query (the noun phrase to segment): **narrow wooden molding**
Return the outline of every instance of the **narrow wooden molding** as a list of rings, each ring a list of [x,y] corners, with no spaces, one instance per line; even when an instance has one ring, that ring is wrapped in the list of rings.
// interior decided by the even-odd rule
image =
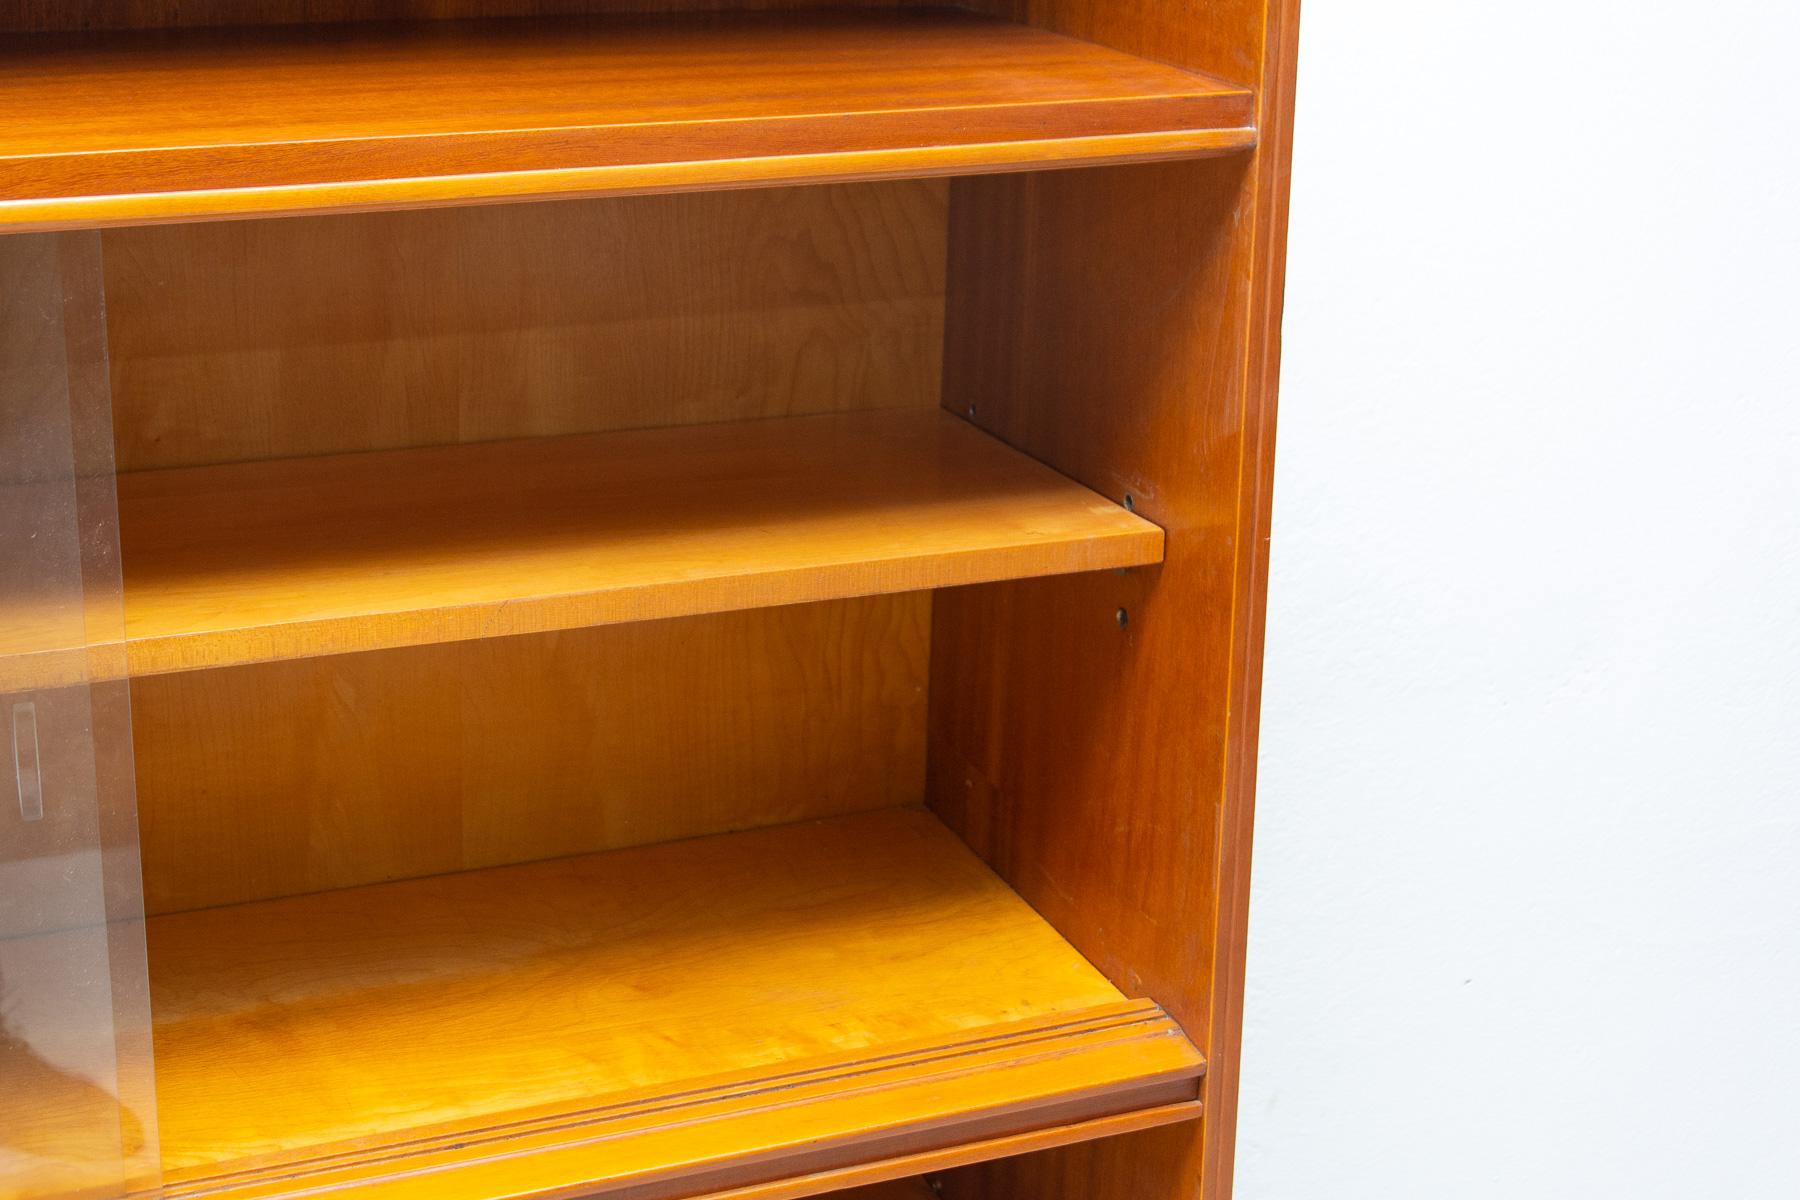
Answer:
[[[1120,1114],[993,1138],[969,1141],[940,1150],[921,1152],[879,1162],[713,1193],[708,1200],[793,1200],[828,1193],[833,1189],[920,1172],[936,1173],[1001,1158],[1008,1158],[1169,1125],[1200,1120],[1203,1114],[1203,1102],[1194,1100],[1128,1111]]]
[[[419,177],[211,191],[114,194],[49,201],[0,199],[0,233],[165,224],[190,221],[388,211],[511,202],[564,200],[596,195],[632,196],[817,183],[843,183],[952,175],[998,174],[1172,160],[1235,153],[1255,146],[1258,132],[1247,124],[1217,128],[893,148],[879,150],[780,155],[745,159],[512,171],[498,174]]]
[[[804,1064],[796,1069],[738,1073],[715,1080],[647,1091],[601,1105],[539,1112],[498,1123],[465,1122],[385,1143],[361,1143],[239,1170],[171,1172],[164,1191],[169,1200],[260,1200],[354,1189],[361,1198],[589,1195],[626,1195],[638,1200],[742,1189],[806,1170],[850,1168],[870,1158],[898,1158],[953,1147],[975,1132],[988,1141],[1144,1109],[1186,1105],[1196,1097],[1204,1063],[1171,1019],[1151,1002],[1127,1001],[1083,1011]]]
[[[1271,0],[1267,9],[1259,122],[1271,132],[1253,158],[1255,178],[1253,268],[1242,392],[1245,445],[1239,489],[1237,582],[1234,597],[1231,698],[1227,722],[1226,778],[1219,818],[1219,857],[1215,885],[1219,929],[1213,973],[1211,1051],[1221,1066],[1206,1082],[1209,1117],[1204,1126],[1204,1194],[1208,1200],[1230,1200],[1234,1182],[1255,801],[1272,516],[1276,416],[1279,384],[1300,0]]]

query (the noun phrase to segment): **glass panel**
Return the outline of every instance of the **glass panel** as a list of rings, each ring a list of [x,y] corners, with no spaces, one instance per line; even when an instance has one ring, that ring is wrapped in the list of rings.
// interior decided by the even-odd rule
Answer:
[[[0,1194],[32,1198],[115,1196],[159,1185],[142,899],[130,742],[99,234],[0,236]]]

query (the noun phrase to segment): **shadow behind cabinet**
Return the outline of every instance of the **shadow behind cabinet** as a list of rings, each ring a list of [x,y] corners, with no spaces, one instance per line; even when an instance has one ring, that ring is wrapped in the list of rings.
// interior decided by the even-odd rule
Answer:
[[[1224,1200],[1230,1193],[1296,15],[1288,0],[986,0],[952,11],[921,4],[425,2],[57,5],[0,5],[0,101],[28,116],[0,138],[0,1197],[679,1197],[1012,1200]]]

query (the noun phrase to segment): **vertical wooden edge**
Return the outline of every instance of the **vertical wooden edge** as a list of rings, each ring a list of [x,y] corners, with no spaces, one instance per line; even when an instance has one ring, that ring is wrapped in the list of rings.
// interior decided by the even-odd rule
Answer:
[[[1245,972],[1271,522],[1275,427],[1279,379],[1300,0],[1270,0],[1259,101],[1253,299],[1244,385],[1244,424],[1250,439],[1244,458],[1240,487],[1238,570],[1224,805],[1222,809],[1217,886],[1219,942],[1213,977],[1213,1036],[1208,1049],[1213,1066],[1204,1083],[1208,1118],[1203,1122],[1202,1195],[1208,1200],[1229,1200],[1233,1188],[1243,1027]]]

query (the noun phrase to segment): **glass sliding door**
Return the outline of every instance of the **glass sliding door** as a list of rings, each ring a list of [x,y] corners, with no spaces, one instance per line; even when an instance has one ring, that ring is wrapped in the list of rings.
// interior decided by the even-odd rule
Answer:
[[[123,621],[99,234],[0,236],[0,1197],[117,1197],[155,1189],[160,1181]]]

